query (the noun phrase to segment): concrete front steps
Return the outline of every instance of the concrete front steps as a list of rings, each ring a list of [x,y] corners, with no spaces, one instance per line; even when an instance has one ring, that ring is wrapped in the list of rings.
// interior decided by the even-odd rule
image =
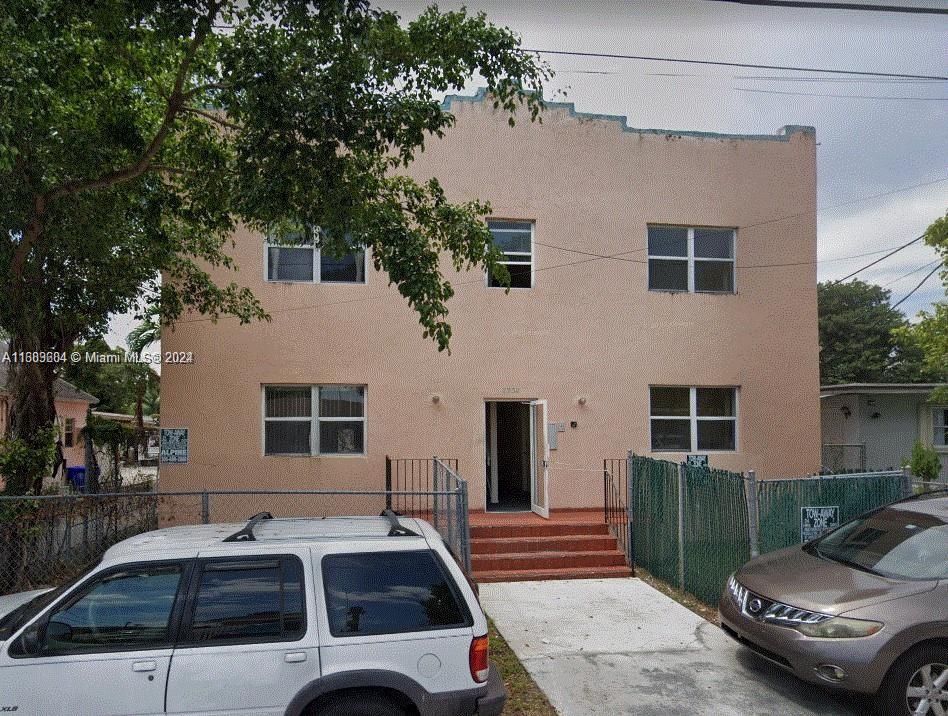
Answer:
[[[519,524],[508,519],[496,524],[471,524],[472,570],[474,579],[479,582],[490,582],[620,577],[632,576],[625,557],[603,522],[588,518],[538,522],[535,516],[529,515]]]

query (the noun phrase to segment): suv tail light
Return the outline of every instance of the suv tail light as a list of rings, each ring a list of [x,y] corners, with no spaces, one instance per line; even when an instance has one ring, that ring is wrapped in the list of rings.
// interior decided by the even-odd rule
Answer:
[[[470,670],[471,675],[474,681],[478,683],[483,683],[487,680],[489,671],[489,640],[487,635],[479,637],[475,637],[472,641],[469,654]]]

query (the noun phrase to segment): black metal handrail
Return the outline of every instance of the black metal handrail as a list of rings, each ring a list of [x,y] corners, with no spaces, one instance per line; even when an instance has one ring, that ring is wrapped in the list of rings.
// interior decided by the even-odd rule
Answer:
[[[393,458],[387,455],[385,473],[386,508],[400,514],[427,518],[431,514],[433,507],[432,499],[434,466],[434,458]],[[458,469],[458,459],[439,458],[440,462],[456,473]]]
[[[610,533],[615,537],[620,548],[626,556],[627,562],[634,574],[634,548],[629,510],[627,471],[627,461],[623,459],[603,459],[604,518]]]

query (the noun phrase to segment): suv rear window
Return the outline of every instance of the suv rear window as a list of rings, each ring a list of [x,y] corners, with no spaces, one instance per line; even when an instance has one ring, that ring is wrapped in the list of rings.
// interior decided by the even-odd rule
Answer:
[[[432,551],[418,551],[328,555],[321,560],[330,632],[337,637],[402,633],[465,627],[472,624],[469,613],[441,562]]]
[[[200,644],[271,641],[289,641],[301,638],[306,630],[303,602],[302,565],[297,557],[284,556],[277,558],[211,561],[203,565],[193,610],[187,641]]]

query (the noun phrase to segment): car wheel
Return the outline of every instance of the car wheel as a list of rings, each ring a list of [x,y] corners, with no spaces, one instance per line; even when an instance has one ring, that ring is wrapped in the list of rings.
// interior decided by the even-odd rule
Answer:
[[[934,716],[948,713],[948,646],[924,645],[908,652],[897,661],[888,674],[879,695],[879,703],[880,713],[888,715]]]
[[[354,691],[334,698],[316,711],[317,716],[405,716],[405,711],[386,697],[376,694]]]

